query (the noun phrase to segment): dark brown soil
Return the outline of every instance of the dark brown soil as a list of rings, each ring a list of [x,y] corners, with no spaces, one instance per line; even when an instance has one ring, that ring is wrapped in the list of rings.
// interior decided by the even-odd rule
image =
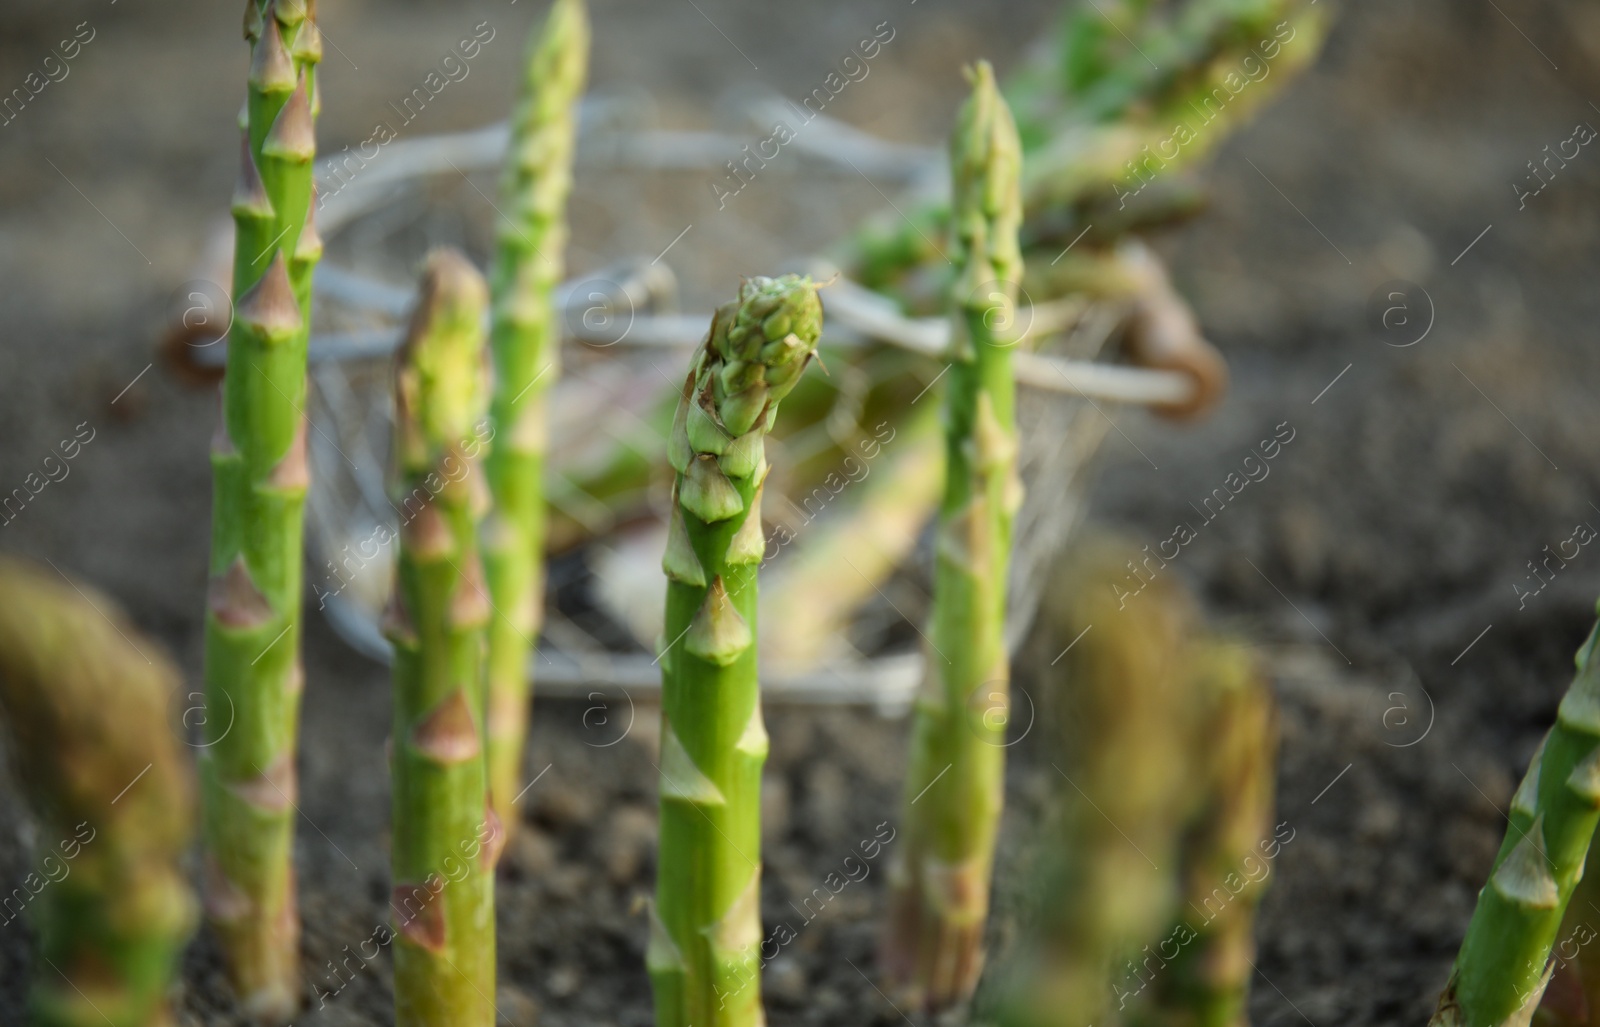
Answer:
[[[1255,1022],[1350,1027],[1425,1021],[1504,827],[1499,813],[1556,705],[1600,587],[1600,557],[1584,551],[1532,598],[1528,564],[1600,513],[1600,415],[1593,278],[1600,158],[1585,150],[1520,210],[1512,186],[1578,122],[1598,120],[1600,23],[1583,1],[1498,0],[1495,7],[1420,0],[1346,4],[1320,65],[1218,154],[1211,210],[1159,243],[1234,370],[1234,396],[1215,418],[1182,431],[1135,412],[1116,414],[1093,502],[1095,516],[1154,546],[1281,422],[1296,432],[1263,481],[1239,495],[1165,571],[1189,578],[1220,619],[1260,642],[1284,703],[1279,819],[1294,826],[1261,918]],[[80,21],[96,31],[71,71],[0,131],[0,295],[8,344],[0,352],[0,491],[18,484],[80,422],[97,433],[69,474],[0,531],[0,547],[41,557],[110,591],[198,677],[213,400],[147,368],[163,310],[228,195],[243,52],[232,5],[26,1],[0,13],[0,87],[11,89]],[[525,821],[501,890],[501,1013],[510,1024],[649,1024],[642,903],[653,882],[653,722],[639,706],[628,739],[611,747],[629,711],[570,701],[538,704]],[[670,125],[704,125],[724,92],[757,85],[798,97],[818,82],[863,30],[889,18],[898,36],[835,113],[891,138],[937,142],[960,93],[959,62],[987,54],[1004,70],[1048,20],[1050,3],[786,5],[630,3],[596,2],[595,85],[649,89]],[[764,915],[798,933],[764,978],[773,1025],[903,1023],[869,983],[883,859],[808,924],[799,902],[897,810],[905,725],[851,710],[772,709]],[[382,956],[319,1007],[308,986],[335,990],[331,968],[384,921],[386,672],[348,650],[314,617],[308,630],[300,844],[310,1025],[389,1023],[389,966]],[[696,226],[672,251],[690,306],[704,309],[738,272],[823,247],[883,201],[857,177],[773,175],[718,213],[700,177],[595,174],[582,178],[575,202],[575,267],[661,249],[686,222]],[[417,132],[471,127],[502,116],[519,45],[539,4],[325,2],[329,47],[321,138],[329,151],[365,137],[388,100],[404,95],[461,31],[488,19],[500,33],[472,74],[428,111]],[[211,941],[202,934],[187,959],[182,1007],[191,1023],[233,1024]],[[1004,850],[1010,858],[1052,789],[1041,752],[1017,747]],[[19,1023],[31,970],[25,926],[0,926],[0,1023]],[[1433,328],[1417,345],[1371,322],[1397,278],[1415,310],[1432,302]],[[35,838],[7,792],[0,882],[25,876]]]

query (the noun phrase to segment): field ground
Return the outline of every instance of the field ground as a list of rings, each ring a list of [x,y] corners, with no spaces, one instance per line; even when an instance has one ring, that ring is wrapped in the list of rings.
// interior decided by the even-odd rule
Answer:
[[[1584,151],[1521,210],[1511,184],[1578,122],[1600,118],[1600,21],[1585,4],[1500,0],[1494,5],[1347,2],[1321,63],[1218,154],[1210,210],[1156,241],[1234,372],[1228,405],[1202,426],[1180,430],[1136,412],[1115,413],[1093,501],[1094,519],[1153,545],[1280,423],[1295,431],[1268,478],[1241,494],[1172,565],[1205,595],[1214,616],[1260,643],[1284,703],[1279,818],[1292,826],[1261,921],[1254,1022],[1350,1027],[1424,1022],[1503,831],[1502,809],[1563,691],[1600,587],[1600,557],[1585,551],[1534,597],[1527,565],[1600,513],[1596,250],[1600,157]],[[54,41],[86,21],[95,34],[64,78],[0,131],[0,301],[8,344],[0,352],[0,488],[17,484],[81,423],[96,433],[70,471],[0,532],[0,547],[43,557],[107,590],[198,679],[213,399],[148,368],[165,307],[227,199],[234,172],[232,130],[245,58],[232,5],[27,1],[0,15],[0,87],[21,81]],[[1049,4],[847,3],[761,5],[596,2],[595,86],[650,91],[666,125],[708,126],[718,97],[752,87],[803,96],[869,27],[888,19],[897,35],[832,114],[895,139],[938,143],[961,91],[959,63],[987,55],[1004,71],[1049,18]],[[580,702],[539,703],[530,768],[550,768],[526,800],[528,826],[502,889],[502,1015],[512,1024],[648,1024],[642,906],[653,876],[654,776],[645,744],[592,745]],[[310,619],[299,860],[312,981],[385,919],[387,675]],[[740,273],[828,245],[883,200],[861,179],[777,172],[718,212],[696,176],[583,175],[574,202],[574,268],[661,249],[686,222],[694,226],[671,251],[691,310],[708,307]],[[471,70],[416,121],[417,133],[472,127],[503,116],[521,40],[541,4],[326,1],[325,150],[359,142],[461,35],[487,21],[497,34]],[[896,809],[905,725],[850,711],[773,710],[765,915],[774,924]],[[766,971],[773,1026],[901,1023],[866,980],[883,880],[879,873],[838,896]],[[1437,315],[1423,341],[1400,349],[1371,329],[1370,302],[1396,278]],[[385,957],[300,1024],[389,1023]],[[191,1023],[230,1024],[211,942],[191,952],[183,1007]],[[30,958],[21,923],[0,929],[0,1020],[19,1023]],[[1046,755],[1021,748],[1012,781],[1011,834],[1050,789]],[[21,880],[32,838],[8,792],[0,881]]]

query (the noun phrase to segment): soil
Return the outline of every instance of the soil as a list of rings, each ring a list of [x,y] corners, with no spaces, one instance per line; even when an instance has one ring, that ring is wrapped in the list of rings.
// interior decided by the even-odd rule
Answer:
[[[1402,0],[1344,4],[1320,63],[1221,149],[1208,175],[1212,206],[1156,242],[1233,370],[1233,394],[1219,414],[1190,429],[1123,411],[1104,447],[1091,515],[1153,547],[1281,424],[1294,440],[1170,565],[1206,598],[1213,618],[1258,644],[1283,702],[1278,818],[1294,827],[1261,916],[1252,1018],[1259,1024],[1419,1024],[1430,1013],[1503,830],[1501,811],[1558,702],[1600,586],[1600,556],[1583,551],[1542,586],[1529,569],[1585,521],[1600,524],[1600,472],[1590,454],[1600,415],[1583,382],[1600,381],[1592,272],[1600,158],[1585,151],[1524,201],[1512,187],[1580,122],[1600,118],[1600,19],[1581,1],[1498,0],[1494,6]],[[149,366],[164,312],[232,187],[232,127],[245,60],[233,8],[189,0],[160,4],[25,0],[0,13],[0,87],[16,86],[81,21],[95,32],[71,68],[0,132],[0,295],[9,342],[0,353],[0,488],[16,485],[81,423],[96,433],[70,470],[0,532],[0,547],[40,557],[107,590],[198,679],[213,400]],[[536,706],[523,829],[500,888],[501,1015],[507,1024],[649,1024],[642,904],[654,879],[651,711],[542,700]],[[1004,72],[1050,20],[1051,3],[750,5],[702,0],[696,6],[598,0],[594,82],[601,89],[650,92],[666,125],[709,126],[719,97],[757,87],[799,97],[819,82],[861,33],[888,19],[897,36],[833,113],[888,138],[937,144],[960,92],[959,63],[986,55]],[[797,930],[764,979],[772,1025],[902,1023],[869,981],[884,857],[808,923],[800,901],[897,813],[906,726],[859,710],[771,709],[763,916]],[[298,863],[310,1005],[302,1025],[382,1024],[390,1021],[387,955],[336,984],[331,969],[385,920],[387,675],[309,618]],[[581,175],[574,203],[574,268],[659,250],[688,222],[671,255],[690,309],[706,309],[738,272],[827,246],[883,200],[857,177],[772,174],[717,212],[701,176]],[[502,116],[521,42],[539,4],[327,2],[325,150],[356,142],[470,27],[487,20],[498,32],[467,80],[450,86],[415,131],[469,128]],[[213,941],[203,931],[188,955],[179,1005],[186,1023],[234,1024]],[[1047,755],[1034,739],[1014,751],[1004,853],[1012,853],[1051,791]],[[31,939],[21,921],[0,929],[0,1022],[22,1022]],[[37,839],[14,794],[1,794],[0,882],[22,879]],[[1378,321],[1397,293],[1430,330]],[[446,221],[432,241],[487,242]],[[1038,665],[1021,667],[1021,686],[1045,680]]]

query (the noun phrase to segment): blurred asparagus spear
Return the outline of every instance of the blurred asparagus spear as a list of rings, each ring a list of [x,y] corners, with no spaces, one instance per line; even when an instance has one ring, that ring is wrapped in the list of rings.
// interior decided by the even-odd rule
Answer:
[[[37,963],[30,1001],[32,1022],[39,1027],[164,1027],[171,1022],[167,1003],[181,954],[196,921],[196,902],[179,863],[194,833],[195,791],[190,768],[177,746],[168,703],[182,681],[156,645],[141,637],[107,598],[89,593],[59,576],[4,556],[0,561],[0,705],[11,736],[15,768],[52,851],[25,883],[37,934]]]
[[[787,535],[795,541],[786,559],[777,559],[763,593],[762,619],[768,626],[760,642],[762,655],[792,669],[811,667],[829,655],[845,635],[852,614],[911,553],[938,499],[942,487],[941,434],[937,405],[929,402],[909,412],[886,440],[872,440],[881,451],[882,466],[850,456],[843,461],[844,475],[834,472],[810,493],[801,497],[798,509],[806,515],[806,523]],[[832,479],[838,479],[839,498],[835,500]],[[820,493],[815,512],[811,500]]]
[[[488,757],[491,797],[505,831],[513,831],[517,822],[511,804],[521,790],[522,760],[529,718],[529,658],[542,621],[546,516],[542,483],[547,435],[546,396],[558,373],[560,329],[554,291],[562,276],[567,233],[565,207],[570,185],[578,100],[584,88],[590,32],[584,0],[555,0],[542,30],[531,40],[500,193],[507,213],[498,228],[491,282],[492,311],[491,344],[496,375],[491,410],[497,441],[485,463],[494,509],[485,527],[484,563],[495,612],[488,630]]]
[[[1005,708],[1010,675],[1003,626],[1013,515],[1021,501],[1009,342],[995,327],[1011,323],[1022,266],[1017,244],[1021,153],[1011,115],[996,88],[991,67],[982,61],[969,74],[973,90],[961,112],[951,146],[956,234],[951,256],[961,273],[952,295],[954,319],[946,402],[946,469],[938,532],[931,632],[926,660],[927,684],[916,705],[906,795],[906,839],[891,870],[889,918],[882,961],[890,983],[910,1004],[933,1012],[969,997],[982,965],[981,945],[1002,796],[1004,718],[989,715],[974,703]]]
[[[206,701],[210,711],[235,710],[228,732],[208,737],[200,759],[206,857],[206,910],[225,952],[230,977],[246,1012],[262,1019],[286,1021],[298,1006],[299,923],[291,862],[299,704],[303,681],[299,650],[304,499],[309,481],[305,447],[306,360],[312,273],[322,248],[313,224],[314,115],[321,101],[315,72],[322,41],[309,0],[246,0],[244,31],[253,48],[247,98],[242,116],[241,172],[231,206],[237,230],[231,295],[236,298],[222,392],[222,422],[213,441],[214,496],[205,654]],[[209,716],[206,730],[222,731],[224,717]]]
[[[1486,885],[1481,891],[1450,979],[1430,1024],[1434,1027],[1492,1027],[1527,1023],[1548,983],[1550,954],[1565,910],[1583,868],[1600,813],[1600,661],[1595,660],[1600,631],[1598,624],[1577,654],[1575,676],[1559,708],[1556,722],[1536,755],[1511,803],[1508,830]]]
[[[396,917],[395,996],[397,1027],[492,1027],[495,1021],[494,867],[500,834],[494,811],[487,806],[487,760],[482,742],[486,704],[483,661],[489,606],[479,557],[478,524],[489,499],[476,465],[487,390],[486,357],[481,323],[488,296],[483,279],[466,259],[454,250],[438,250],[428,257],[419,300],[396,366],[395,505],[403,516],[396,585],[384,628],[394,647],[394,689],[392,907]]]
[[[647,958],[655,999],[657,1027],[755,1027],[764,1023],[759,982],[760,778],[769,745],[760,710],[756,657],[757,573],[765,547],[760,514],[761,489],[768,470],[763,450],[780,402],[810,362],[821,330],[822,310],[811,279],[790,275],[776,279],[757,277],[743,282],[736,301],[721,306],[686,381],[667,450],[677,477],[663,568],[668,578],[666,631],[660,646],[663,673],[659,861],[656,906]]]
[[[1277,738],[1273,697],[1248,651],[1233,643],[1208,639],[1195,647],[1189,685],[1201,709],[1187,748],[1201,795],[1180,841],[1180,894],[1174,926],[1150,949],[1155,956],[1150,1003],[1133,1022],[1168,1027],[1248,1027],[1247,992],[1253,969],[1255,915],[1281,840],[1273,838],[1272,822]]]
[[[1193,638],[1197,617],[1191,600],[1173,577],[1157,577],[1133,601],[1123,605],[1112,590],[1126,575],[1126,561],[1139,555],[1132,547],[1090,539],[1060,561],[1042,603],[1044,690],[1040,705],[1058,755],[1051,760],[1062,800],[1058,823],[1042,833],[1040,882],[1026,899],[1033,914],[1008,964],[1000,968],[994,991],[995,1021],[1005,1027],[1078,1027],[1120,1017],[1143,980],[1122,963],[1168,924],[1177,898],[1176,864],[1179,829],[1194,805],[1192,740],[1196,737],[1196,710],[1189,675],[1198,648]]]

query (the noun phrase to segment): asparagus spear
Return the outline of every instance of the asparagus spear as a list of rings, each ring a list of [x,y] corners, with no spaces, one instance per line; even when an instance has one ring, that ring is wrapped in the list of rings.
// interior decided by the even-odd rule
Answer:
[[[230,977],[246,1011],[263,1019],[286,1020],[298,1005],[298,921],[291,858],[296,781],[295,752],[303,674],[299,658],[303,508],[308,479],[305,449],[306,354],[312,271],[322,247],[312,222],[314,117],[321,96],[314,71],[322,49],[311,3],[306,0],[246,0],[244,31],[253,48],[247,98],[241,118],[241,170],[232,204],[236,233],[232,296],[236,297],[222,396],[222,421],[213,442],[214,500],[205,653],[207,736],[201,759],[207,915],[224,949]]]
[[[1174,577],[1155,578],[1138,602],[1122,608],[1111,587],[1122,579],[1134,547],[1084,541],[1054,569],[1039,618],[1051,643],[1039,665],[1048,667],[1040,702],[1043,725],[1057,742],[1050,772],[1059,774],[1060,820],[1043,834],[1039,885],[1027,897],[1031,923],[995,987],[996,1021],[1004,1027],[1082,1027],[1126,1018],[1126,1004],[1144,988],[1143,967],[1129,968],[1126,956],[1142,961],[1146,941],[1154,951],[1177,898],[1175,857],[1180,825],[1194,805],[1192,743],[1199,734],[1187,673],[1195,658],[1193,605]]]
[[[1276,749],[1275,711],[1271,693],[1245,648],[1213,639],[1196,647],[1190,684],[1202,709],[1187,751],[1204,793],[1181,840],[1180,901],[1175,926],[1153,947],[1158,963],[1149,1011],[1139,1022],[1166,1027],[1247,1027],[1246,1005],[1252,969],[1254,918],[1271,870],[1264,843],[1271,835]]]
[[[476,463],[488,384],[482,324],[488,293],[482,277],[458,251],[440,250],[429,255],[411,323],[396,368],[395,507],[403,512],[395,590],[384,622],[394,647],[394,690],[392,908],[395,918],[395,995],[397,1027],[490,1027],[494,1023],[495,957],[493,869],[500,835],[496,817],[487,803],[487,761],[481,741],[486,704],[483,661],[489,609],[479,556],[478,522],[489,502]]]
[[[663,675],[658,888],[647,961],[655,996],[657,1027],[753,1027],[764,1023],[759,990],[760,776],[769,745],[760,712],[756,658],[757,572],[765,547],[759,510],[762,484],[768,470],[763,447],[780,403],[810,361],[821,330],[822,308],[811,279],[789,275],[776,279],[758,277],[743,282],[737,300],[720,307],[684,386],[667,451],[675,476],[671,522],[663,566],[668,579],[666,628],[660,658]]]
[[[485,463],[494,509],[484,529],[484,563],[495,612],[488,630],[488,755],[491,797],[502,825],[509,833],[518,823],[511,805],[518,794],[529,713],[529,657],[542,620],[546,515],[542,487],[546,442],[546,395],[557,375],[559,328],[553,293],[562,276],[567,229],[563,211],[570,186],[577,104],[586,74],[589,28],[584,0],[555,0],[542,31],[531,39],[501,190],[506,216],[498,230],[492,278],[491,344],[496,374],[491,408],[497,443]]]
[[[1576,674],[1559,708],[1557,719],[1513,798],[1509,818],[1509,828],[1474,913],[1448,983],[1430,1023],[1433,1027],[1495,1027],[1527,1023],[1548,981],[1547,962],[1566,907],[1583,868],[1600,813],[1600,664],[1594,657],[1600,633],[1598,624],[1576,656]]]
[[[148,639],[141,638],[110,601],[11,558],[0,558],[0,710],[9,726],[16,769],[51,850],[17,890],[6,896],[4,919],[15,917],[14,898],[21,894],[35,922],[38,957],[30,1001],[32,1022],[40,1027],[154,1027],[168,1023],[168,992],[196,918],[196,902],[179,863],[194,831],[194,783],[175,742],[167,704],[181,682],[175,669]]]
[[[891,983],[914,1005],[936,1011],[969,997],[982,965],[981,944],[1002,795],[1004,721],[973,707],[1006,697],[1010,672],[1003,631],[1012,518],[1021,501],[1009,343],[990,326],[1010,323],[1022,264],[1016,236],[1020,219],[1020,151],[1015,126],[986,61],[969,73],[973,90],[960,115],[951,148],[955,236],[951,256],[960,272],[952,297],[955,308],[946,408],[946,481],[939,517],[931,634],[924,691],[917,701],[907,782],[906,839],[891,870],[889,927],[884,946],[884,965]]]

